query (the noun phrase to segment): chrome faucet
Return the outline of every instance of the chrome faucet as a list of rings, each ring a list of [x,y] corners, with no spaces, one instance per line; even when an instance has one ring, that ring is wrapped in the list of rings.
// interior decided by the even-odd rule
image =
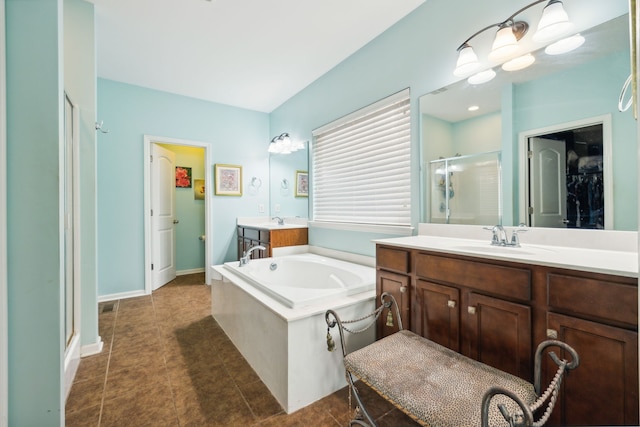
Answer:
[[[246,251],[243,252],[243,256],[240,258],[239,263],[239,267],[241,267],[249,263],[251,253],[255,250],[266,250],[265,246],[260,245],[256,245],[256,246],[251,247]]]
[[[496,225],[492,227],[483,227],[484,229],[492,231],[491,245],[503,246],[516,247],[520,247],[519,237],[519,233],[528,231],[522,227],[527,227],[523,224],[519,224],[518,228],[512,231],[512,235],[510,240],[508,239],[506,231],[502,225]]]
[[[276,216],[271,219],[277,219],[277,224],[280,225],[284,225],[284,219],[282,217]]]

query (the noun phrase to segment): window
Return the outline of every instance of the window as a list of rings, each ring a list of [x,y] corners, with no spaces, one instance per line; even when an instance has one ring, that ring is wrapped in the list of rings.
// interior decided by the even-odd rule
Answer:
[[[313,133],[314,138],[312,168],[313,200],[313,220],[319,222],[398,226],[411,226],[410,163],[410,107],[409,88],[317,129]]]

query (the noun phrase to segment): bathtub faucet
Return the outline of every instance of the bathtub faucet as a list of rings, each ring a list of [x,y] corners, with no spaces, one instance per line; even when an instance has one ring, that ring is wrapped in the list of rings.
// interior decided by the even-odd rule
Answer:
[[[251,253],[255,250],[265,250],[267,249],[263,246],[261,245],[257,245],[250,248],[246,251],[243,254],[239,261],[239,266],[241,267],[245,265],[249,262]]]

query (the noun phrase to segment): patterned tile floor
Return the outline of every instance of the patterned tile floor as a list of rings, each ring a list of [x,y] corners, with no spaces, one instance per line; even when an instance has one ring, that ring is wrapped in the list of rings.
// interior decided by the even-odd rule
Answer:
[[[83,358],[66,404],[66,426],[270,426],[347,426],[349,421],[348,392],[345,388],[292,414],[286,414],[256,374],[210,315],[211,289],[203,283],[203,273],[178,277],[149,296],[99,303],[99,333],[105,344],[101,354]],[[361,387],[367,407],[380,426],[416,426],[414,422],[368,389]]]

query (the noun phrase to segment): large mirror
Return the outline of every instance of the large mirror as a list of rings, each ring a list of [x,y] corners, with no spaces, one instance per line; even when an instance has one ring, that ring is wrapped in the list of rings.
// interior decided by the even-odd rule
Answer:
[[[295,217],[308,218],[308,197],[304,193],[308,193],[308,189],[301,188],[304,184],[306,177],[308,185],[308,142],[305,142],[305,149],[301,149],[288,154],[269,153],[269,190],[270,202],[269,213],[272,217],[276,216],[283,217]]]
[[[490,225],[494,220],[505,225],[516,225],[523,222],[533,226],[637,230],[638,207],[636,123],[630,111],[623,113],[617,109],[622,87],[630,73],[629,24],[626,1],[605,2],[609,15],[591,11],[589,16],[596,24],[580,32],[586,40],[578,49],[563,55],[547,55],[540,51],[533,52],[537,62],[524,70],[508,72],[496,67],[497,77],[485,84],[473,85],[464,80],[421,97],[420,102],[421,122],[422,222],[462,223]],[[532,200],[539,193],[547,199],[535,201],[536,207],[543,205],[563,210],[555,225],[546,224],[532,213]],[[542,157],[542,166],[529,158],[545,141],[549,144],[563,144],[559,151],[564,157]],[[446,210],[463,204],[453,202],[468,193],[482,202],[459,213]],[[538,191],[539,185],[547,185],[554,173],[547,165],[554,164],[560,184],[552,183],[556,190]],[[463,182],[495,188],[496,193],[480,194],[477,188],[453,186]],[[476,168],[476,175],[464,178],[455,167],[458,162],[460,171],[472,162]],[[442,175],[440,165],[444,159],[455,168]],[[485,156],[498,152],[497,163],[487,163]],[[487,216],[488,209],[498,209],[497,216]],[[497,166],[500,179],[494,179]],[[469,112],[471,106],[478,108]]]

